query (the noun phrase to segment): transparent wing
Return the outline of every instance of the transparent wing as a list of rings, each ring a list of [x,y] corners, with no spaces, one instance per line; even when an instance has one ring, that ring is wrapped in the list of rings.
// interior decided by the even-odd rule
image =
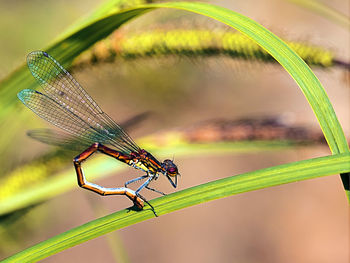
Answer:
[[[69,133],[57,130],[49,129],[36,129],[27,131],[27,135],[31,138],[40,142],[51,145],[61,147],[67,150],[78,151],[82,151],[90,146],[93,142],[82,137],[78,137]],[[124,128],[128,129],[139,123],[147,117],[151,113],[145,112],[140,114],[136,115],[129,119],[123,122],[122,125]]]
[[[82,151],[92,145],[91,141],[83,139],[83,138],[72,135],[65,132],[53,130],[51,129],[34,129],[36,130],[31,130],[27,131],[27,135],[31,138],[46,144],[57,146],[61,147],[67,150],[78,151]]]
[[[83,119],[76,115],[70,110],[62,106],[52,99],[45,94],[38,91],[29,89],[26,89],[21,91],[18,95],[19,99],[29,108],[40,117],[73,135],[78,137],[85,141],[89,141],[91,145],[94,142],[99,142],[103,144],[112,144],[112,140],[107,131],[96,129]],[[116,145],[117,148],[122,151],[127,151],[128,149],[123,145]]]
[[[78,83],[58,62],[45,52],[41,51],[34,51],[29,54],[27,58],[27,64],[32,74],[41,85],[44,91],[43,93],[29,89],[21,91],[18,96],[24,104],[42,118],[61,128],[75,136],[80,137],[93,142],[99,142],[112,145],[119,150],[125,152],[137,151],[139,148],[127,133],[105,113],[101,109],[97,104]]]

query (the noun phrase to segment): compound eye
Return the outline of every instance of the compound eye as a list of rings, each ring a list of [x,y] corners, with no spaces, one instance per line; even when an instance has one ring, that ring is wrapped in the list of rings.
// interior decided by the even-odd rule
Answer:
[[[168,170],[168,172],[172,173],[176,173],[176,168],[172,167],[171,166]]]
[[[175,167],[169,167],[167,170],[167,174],[172,177],[176,176],[178,173],[177,168]]]

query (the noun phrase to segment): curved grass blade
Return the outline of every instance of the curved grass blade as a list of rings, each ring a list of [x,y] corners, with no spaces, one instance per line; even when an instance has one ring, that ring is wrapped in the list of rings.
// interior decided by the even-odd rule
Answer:
[[[181,9],[209,16],[233,27],[246,34],[260,44],[280,62],[293,77],[301,88],[313,109],[318,119],[330,147],[333,153],[348,152],[348,147],[343,132],[327,96],[318,80],[302,60],[286,45],[271,33],[256,23],[241,15],[226,9],[200,3],[165,3],[139,7],[106,17],[75,33],[73,38],[67,38],[65,44],[59,43],[52,47],[52,55],[59,57],[60,51],[68,63],[79,53],[97,40],[96,33],[102,37],[107,35],[107,31],[112,29],[116,25],[120,25],[129,20],[154,8],[163,7]],[[153,202],[155,206],[159,206],[160,214],[203,202],[242,192],[299,180],[306,179],[329,174],[349,172],[349,154],[345,153],[318,159],[305,161],[289,166],[276,167],[250,173],[251,179],[239,175],[234,183],[226,179],[206,185],[193,188],[158,199]],[[152,216],[151,211],[144,211],[136,213],[122,211],[110,216],[88,224],[37,245],[14,256],[12,260],[32,261],[37,260],[94,237],[124,226],[143,220]],[[84,36],[89,41],[82,43]],[[19,91],[14,86],[15,92]]]
[[[151,203],[156,209],[158,214],[161,215],[187,207],[236,194],[293,182],[340,173],[345,173],[350,172],[350,153],[345,153],[286,164],[255,171],[242,174],[222,179],[194,187],[152,200]],[[153,212],[146,206],[144,210],[139,212],[123,210],[95,220],[63,233],[40,243],[18,253],[4,260],[3,262],[35,262],[68,248],[102,235],[110,232],[154,217]]]
[[[182,2],[178,3],[151,4],[147,7],[166,7],[186,10],[208,16],[224,23],[236,29],[255,41],[267,51],[282,65],[298,84],[311,106],[315,114],[319,121],[328,143],[333,153],[345,152],[349,150],[344,134],[327,95],[320,82],[303,60],[285,43],[271,32],[256,22],[236,12],[220,7],[202,3],[193,3]]]
[[[203,3],[196,3],[180,2],[178,3],[150,4],[148,7],[163,7],[181,9],[208,16],[224,23],[236,29],[255,41],[275,58],[281,64],[297,83],[310,105],[317,118],[332,153],[335,154],[349,152],[349,147],[342,129],[334,110],[324,89],[319,81],[312,71],[300,57],[285,43],[271,32],[256,22],[238,13],[224,8]],[[343,174],[341,177],[348,200],[350,203],[350,174]]]
[[[319,121],[328,143],[333,153],[336,153],[348,151],[348,146],[343,132],[338,121],[332,106],[322,86],[310,69],[298,55],[294,52],[282,41],[269,31],[254,21],[242,15],[227,9],[203,3],[198,3],[177,2],[171,3],[151,4],[133,8],[125,11],[114,13],[95,22],[87,26],[49,48],[47,51],[59,60],[64,67],[69,66],[73,59],[79,54],[97,41],[105,37],[121,25],[131,19],[155,8],[170,8],[186,10],[192,12],[201,14],[215,19],[233,27],[254,40],[272,55],[291,75],[299,85],[314,111]],[[12,83],[3,83],[1,93],[8,91],[12,88],[16,92],[21,88],[13,86],[23,80],[20,78]]]
[[[169,8],[180,9],[208,16],[229,25],[245,34],[255,41],[271,54],[291,75],[299,85],[314,111],[320,123],[322,129],[333,153],[336,153],[348,151],[348,146],[332,106],[322,86],[310,69],[298,55],[294,52],[282,41],[269,31],[254,21],[242,15],[227,9],[203,3],[197,3],[177,2],[173,3],[150,4],[115,13],[96,21],[57,43],[47,50],[52,56],[57,58],[64,67],[68,67],[76,56],[89,47],[97,41],[107,36],[118,27],[131,19],[155,8]],[[12,93],[13,95],[23,87],[20,83],[27,79],[29,74],[23,75],[24,79],[20,78],[21,74],[19,76],[13,77],[3,83],[0,92],[3,98]],[[30,84],[25,88],[30,88]]]
[[[311,106],[320,124],[322,130],[333,154],[339,153],[348,152],[348,146],[342,129],[336,116],[333,108],[322,86],[316,77],[305,63],[282,41],[273,34],[259,24],[240,14],[223,8],[203,3],[192,3],[180,2],[178,3],[171,3],[151,4],[116,13],[103,17],[53,45],[48,50],[62,62],[63,66],[69,65],[74,58],[84,50],[89,47],[97,41],[104,37],[126,22],[136,17],[155,8],[170,8],[186,10],[211,17],[235,28],[245,34],[258,43],[274,57],[291,75],[299,85]],[[13,95],[27,83],[29,74],[21,74],[22,68],[18,77],[14,75],[2,84],[0,100],[10,104],[11,99],[7,96]],[[350,201],[349,182],[349,175],[341,176]],[[10,110],[8,108],[4,113],[9,114]]]
[[[327,95],[320,82],[303,60],[286,44],[271,32],[254,21],[240,14],[224,8],[203,3],[175,2],[171,3],[152,4],[135,8],[141,13],[147,12],[152,8],[161,8],[159,7],[180,9],[204,15],[215,19],[236,29],[255,41],[274,57],[287,71],[297,83],[301,89],[312,108],[318,120],[330,148],[333,154],[348,152],[349,148],[343,131]],[[349,202],[350,200],[350,190],[349,179],[350,175],[342,175],[341,177]]]

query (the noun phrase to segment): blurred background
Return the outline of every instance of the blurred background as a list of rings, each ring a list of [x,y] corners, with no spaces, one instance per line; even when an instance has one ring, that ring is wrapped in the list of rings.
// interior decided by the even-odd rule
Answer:
[[[42,262],[138,262],[214,262],[350,262],[349,207],[339,175],[335,175],[241,194],[199,205],[140,223],[79,245],[47,258]],[[219,56],[193,58],[189,57],[152,57],[129,60],[116,60],[105,63],[92,63],[72,69],[72,74],[106,112],[120,124],[139,114],[148,112],[148,116],[128,130],[136,141],[144,136],[179,131],[185,134],[190,130],[200,133],[211,132],[211,128],[198,129],[196,125],[211,120],[233,121],[243,119],[274,119],[284,127],[302,127],[314,135],[321,132],[314,114],[294,80],[277,64],[252,61]],[[71,190],[25,210],[0,216],[0,260],[46,239],[102,216],[130,206],[130,201],[123,197],[102,197],[75,186]],[[30,51],[42,49],[52,43],[67,27],[99,6],[104,1],[39,1],[6,1],[0,0],[0,79],[25,63],[25,57]],[[349,29],[314,11],[288,1],[269,0],[249,1],[209,1],[254,19],[283,39],[317,45],[332,51],[338,60],[349,62],[350,47]],[[175,161],[182,175],[179,184],[179,190],[218,179],[258,169],[331,154],[325,143],[307,143],[281,148],[253,148],[249,150],[202,152],[195,154],[175,154]],[[28,138],[26,130],[50,126],[30,112],[18,101],[18,118],[11,116],[16,125],[16,130],[1,130],[1,137],[10,139],[1,157],[2,172],[0,182],[6,183],[12,171],[50,155],[55,149]],[[201,16],[173,10],[157,10],[133,20],[122,27],[119,34],[161,29],[194,28],[231,31],[228,27]],[[350,131],[350,97],[349,70],[342,67],[312,67],[314,72],[325,88],[347,137]],[[98,184],[109,187],[122,185],[126,181],[140,175],[138,171],[130,168],[97,180]],[[350,1],[324,1],[318,1],[348,16]],[[75,177],[71,161],[74,155],[68,155],[59,160],[59,168]],[[156,187],[167,193],[174,191],[166,180],[159,179]],[[175,152],[169,152],[159,158],[172,158]],[[151,193],[143,193],[149,199],[157,197]],[[214,125],[216,132],[221,129]],[[87,174],[90,169],[85,165]]]

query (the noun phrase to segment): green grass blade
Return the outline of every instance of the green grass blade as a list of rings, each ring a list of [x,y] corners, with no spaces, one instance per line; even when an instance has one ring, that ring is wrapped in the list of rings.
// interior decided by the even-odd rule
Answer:
[[[130,7],[149,3],[154,1],[151,0],[109,0],[104,2],[85,17],[83,17],[74,23],[61,34],[57,40],[58,41],[64,39],[68,37],[76,31],[90,24],[95,21],[96,21],[109,14],[115,13],[122,10],[130,8]]]
[[[114,13],[115,14],[103,18],[87,26],[82,28],[71,35],[57,42],[50,47],[43,49],[48,52],[66,68],[68,69],[73,59],[82,52],[98,41],[104,38],[120,26],[136,16],[141,14],[146,11],[142,8],[143,12],[139,10],[132,10]],[[34,80],[25,64],[16,71],[0,83],[0,104],[2,108],[13,107],[14,101],[17,101],[16,94],[21,90],[25,88],[34,88],[38,86]],[[0,111],[0,119],[4,115],[8,113],[7,111]]]
[[[233,27],[245,34],[255,41],[271,54],[290,74],[296,81],[306,97],[319,121],[321,127],[333,154],[348,152],[348,146],[343,132],[328,97],[319,81],[302,59],[294,52],[281,40],[269,31],[257,23],[242,15],[227,9],[203,3],[195,3],[177,2],[171,3],[152,4],[145,6],[137,7],[124,11],[113,13],[100,19],[77,31],[68,37],[58,42],[47,50],[65,66],[69,66],[72,60],[79,54],[97,41],[105,37],[121,25],[130,20],[152,9],[161,7],[181,9],[208,16]],[[1,89],[0,104],[6,108],[16,98],[15,94],[21,89],[31,87],[34,83],[33,79],[25,68],[22,68],[3,83]],[[348,175],[343,175],[342,178],[346,190],[349,190],[349,179]],[[10,115],[11,111],[1,111],[1,114]]]
[[[112,14],[99,20],[80,30],[63,40],[57,43],[47,50],[54,57],[64,66],[70,65],[71,61],[79,54],[97,41],[105,37],[125,22],[154,8],[170,8],[181,9],[208,16],[229,25],[245,34],[255,41],[271,54],[290,74],[298,84],[309,102],[321,126],[332,152],[336,153],[348,151],[348,146],[343,132],[330,102],[322,86],[310,69],[299,56],[282,41],[268,30],[252,20],[240,14],[224,8],[203,3],[174,2],[174,3],[151,4]],[[14,86],[20,82],[16,81],[11,85],[8,83],[1,87],[1,93],[7,91],[12,95],[21,89],[23,85]],[[20,75],[11,77],[20,80],[23,84],[23,80]]]
[[[165,214],[187,207],[236,194],[293,182],[334,174],[350,172],[350,153],[345,153],[286,164],[269,168],[246,173],[222,179],[194,187],[152,200],[151,202],[159,215]],[[95,220],[63,233],[56,236],[18,253],[4,260],[3,262],[34,262],[42,259],[68,248],[115,230],[150,219],[154,216],[151,210],[146,206],[144,210],[139,212],[133,211],[123,210]]]
[[[264,48],[268,52],[281,64],[297,83],[308,101],[318,120],[325,137],[333,154],[348,152],[349,148],[343,131],[332,106],[326,93],[320,82],[303,60],[285,43],[271,32],[256,22],[236,12],[220,7],[202,3],[174,2],[176,3],[153,4],[147,5],[150,6],[172,8],[181,9],[208,16],[224,23],[236,29],[251,38]],[[349,180],[350,174],[343,174],[341,177],[349,202],[350,202],[350,187]]]
[[[78,31],[55,44],[46,50],[64,66],[67,67],[77,55],[88,48],[97,41],[109,35],[110,33],[121,25],[137,16],[156,8],[172,8],[185,10],[210,17],[229,25],[245,34],[255,41],[271,54],[290,74],[298,84],[309,102],[321,126],[332,152],[336,153],[348,151],[348,146],[343,132],[325,91],[316,77],[302,59],[279,38],[256,22],[240,14],[224,8],[208,4],[202,3],[173,2],[169,3],[151,4],[133,8],[125,11],[117,12],[102,18]],[[24,75],[22,68],[17,74],[13,76],[2,84],[0,88],[0,94],[7,98],[6,101],[13,100],[8,97],[11,93],[13,98],[17,92],[24,87],[29,88],[31,83],[25,82],[28,78],[29,74]]]
[[[320,82],[303,60],[285,43],[271,32],[256,22],[238,13],[224,8],[203,3],[199,3],[175,2],[176,3],[153,4],[147,6],[164,7],[181,9],[197,13],[211,17],[238,30],[255,41],[271,54],[287,71],[294,79],[301,89],[311,106],[320,123],[322,129],[329,145],[333,153],[345,152],[349,150],[344,134],[327,95],[324,90]]]

